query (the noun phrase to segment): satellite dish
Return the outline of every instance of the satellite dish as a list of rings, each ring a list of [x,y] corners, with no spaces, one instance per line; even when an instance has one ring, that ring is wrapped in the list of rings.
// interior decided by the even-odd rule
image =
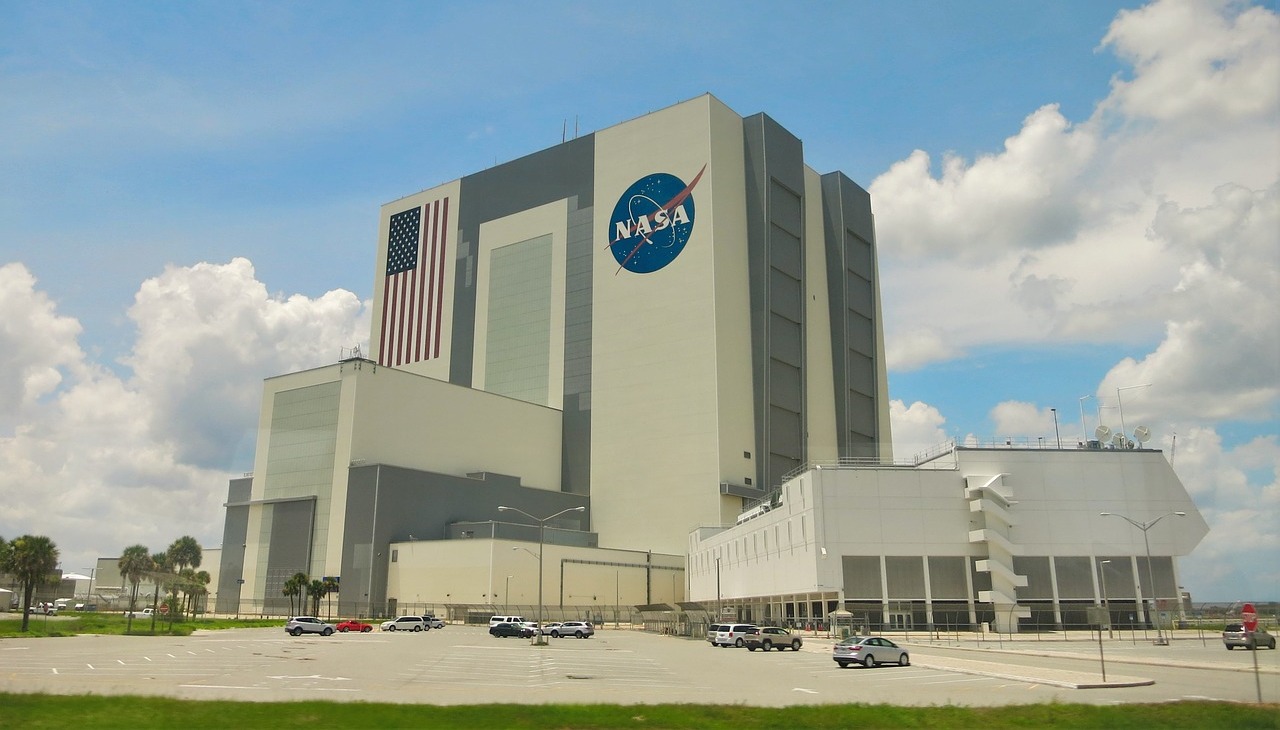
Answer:
[[[1099,425],[1095,431],[1095,436],[1100,443],[1105,443],[1111,437],[1112,431],[1107,425]]]
[[[1126,437],[1121,433],[1116,432],[1112,436],[1112,443],[1114,447],[1119,448],[1123,448],[1126,444]]]
[[[1147,443],[1151,437],[1151,430],[1147,427],[1143,425],[1139,425],[1134,432],[1134,437],[1137,442],[1141,444]]]

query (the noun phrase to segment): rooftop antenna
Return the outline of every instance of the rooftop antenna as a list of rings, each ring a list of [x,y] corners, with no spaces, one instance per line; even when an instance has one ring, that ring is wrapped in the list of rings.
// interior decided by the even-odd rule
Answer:
[[[566,141],[567,129],[567,118],[562,121],[562,145]]]

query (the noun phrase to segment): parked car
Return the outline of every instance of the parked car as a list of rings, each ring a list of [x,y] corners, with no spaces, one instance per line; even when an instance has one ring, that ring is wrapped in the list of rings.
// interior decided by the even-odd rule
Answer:
[[[337,631],[345,633],[351,631],[364,633],[373,631],[373,625],[356,620],[346,620],[338,623],[336,626]]]
[[[152,616],[153,612],[153,608],[145,608],[139,611],[125,612],[125,617],[140,618],[146,618]]]
[[[500,623],[523,623],[526,621],[524,617],[520,616],[509,616],[495,615],[490,618],[489,622],[489,626],[492,627]]]
[[[1260,625],[1252,632],[1246,630],[1243,623],[1228,623],[1224,628],[1222,636],[1224,644],[1227,650],[1232,650],[1237,647],[1243,647],[1250,650],[1263,647],[1275,650],[1277,644],[1275,636],[1270,634]]]
[[[713,640],[713,644],[722,647],[741,647],[745,646],[745,637],[749,631],[755,630],[757,627],[752,624],[723,624]]]
[[[332,635],[335,631],[335,626],[325,622],[315,617],[305,616],[299,616],[289,619],[285,627],[286,632],[296,637],[306,633],[316,633],[326,636]]]
[[[488,629],[491,636],[502,638],[508,637],[531,638],[536,634],[533,629],[523,624],[515,623],[506,622],[493,625]]]
[[[379,627],[383,631],[411,631],[420,632],[428,629],[426,623],[421,616],[401,616],[394,619],[382,622]]]
[[[430,614],[421,616],[428,630],[433,629],[441,629],[445,627],[445,623],[442,619]]]
[[[863,637],[851,636],[841,641],[833,646],[833,659],[842,669],[855,662],[869,668],[886,663],[896,663],[900,666],[906,666],[910,664],[908,652],[891,641],[880,637]]]
[[[727,624],[713,623],[708,626],[707,636],[707,640],[711,645],[715,646],[716,636]]]
[[[539,626],[536,622],[528,621],[524,621],[519,623],[520,625],[529,629],[533,633],[530,635],[538,635],[542,633],[542,632]]]
[[[569,621],[553,626],[548,629],[544,629],[544,633],[548,633],[554,638],[573,636],[577,638],[588,638],[595,634],[593,626],[590,622],[578,621]]]
[[[34,615],[43,615],[56,616],[59,610],[58,606],[50,603],[43,603],[43,602],[29,608],[29,612]]]
[[[798,635],[791,634],[787,629],[778,627],[761,627],[747,633],[744,639],[744,644],[749,651],[754,651],[758,648],[767,652],[775,648],[781,651],[789,647],[794,651],[799,651],[803,644],[802,638]]]
[[[551,635],[554,630],[561,625],[561,622],[549,622],[542,625],[541,629],[543,634]]]

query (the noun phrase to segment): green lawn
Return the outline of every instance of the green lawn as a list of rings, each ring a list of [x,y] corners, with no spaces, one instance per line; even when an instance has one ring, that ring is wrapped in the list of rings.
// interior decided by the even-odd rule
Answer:
[[[128,621],[120,612],[67,612],[58,616],[30,615],[28,631],[24,634],[21,630],[22,614],[12,613],[0,614],[0,637],[33,636],[71,636],[79,634],[125,634]],[[283,627],[285,620],[280,618],[266,619],[239,619],[201,618],[184,621],[176,621],[171,625],[162,616],[155,620],[154,634],[190,635],[195,629],[217,629],[263,627]],[[134,618],[129,633],[139,635],[153,635],[152,620],[148,618]]]
[[[141,728],[164,727],[195,728],[414,728],[564,728],[672,728],[746,730],[757,728],[795,729],[896,728],[1098,728],[1115,729],[1186,728],[1277,729],[1280,706],[1195,702],[1146,705],[1101,706],[1077,704],[1020,705],[987,708],[941,707],[924,708],[858,704],[780,708],[698,705],[508,705],[452,706],[325,702],[261,703],[86,695],[71,696],[0,694],[0,714],[6,727],[37,728]]]

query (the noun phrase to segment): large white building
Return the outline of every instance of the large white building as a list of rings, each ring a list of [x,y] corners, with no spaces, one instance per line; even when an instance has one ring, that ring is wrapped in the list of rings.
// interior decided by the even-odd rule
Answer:
[[[532,605],[539,585],[552,606],[656,605],[724,599],[725,554],[719,591],[707,583],[707,554],[748,526],[733,528],[744,508],[774,502],[787,479],[818,463],[892,464],[873,215],[869,195],[840,172],[820,174],[804,164],[802,142],[764,114],[743,117],[708,94],[389,203],[381,211],[369,358],[357,356],[318,369],[271,378],[265,384],[254,472],[230,484],[218,608],[283,611],[282,584],[296,572],[339,578],[341,613],[397,613],[416,605]],[[771,581],[768,571],[732,578],[729,592],[747,612],[782,601],[815,610],[801,594],[820,593],[823,610],[842,601],[844,573],[817,575],[806,591]],[[820,546],[816,533],[789,537],[789,546],[849,550],[848,558],[898,556],[869,542]],[[976,556],[983,550],[965,534],[937,556]],[[1079,469],[1036,467],[1076,491]],[[1060,555],[1099,555],[1083,537],[1081,545]],[[1177,546],[1183,555],[1199,539],[1190,530]],[[1054,459],[1099,457],[1059,451]],[[1016,586],[998,595],[1020,601]]]

